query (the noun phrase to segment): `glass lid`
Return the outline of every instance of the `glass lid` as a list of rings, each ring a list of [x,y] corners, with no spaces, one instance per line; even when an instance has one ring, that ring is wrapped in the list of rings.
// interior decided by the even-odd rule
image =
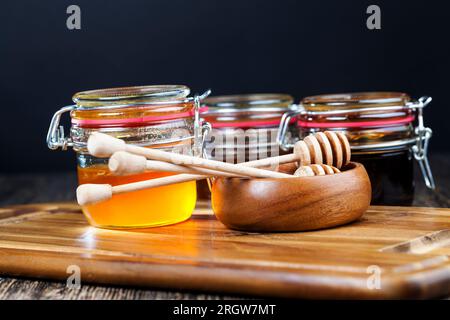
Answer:
[[[411,100],[409,95],[399,92],[359,92],[355,93],[329,94],[312,96],[302,99],[301,104],[308,110],[326,110],[331,108],[349,108],[356,107],[360,108],[362,107],[366,108],[388,106],[404,106]]]
[[[240,112],[248,112],[250,111],[255,112],[262,111],[260,112],[275,111],[284,111],[293,104],[293,97],[286,94],[276,94],[268,93],[266,94],[256,94],[234,95],[229,95],[210,97],[204,100],[203,104],[209,108],[206,114]]]
[[[147,104],[172,101],[179,101],[184,99],[189,95],[190,90],[187,86],[181,85],[151,85],[147,86],[121,87],[85,91],[77,93],[71,98],[77,105],[80,109],[87,108],[121,106],[141,104]]]
[[[201,114],[211,124],[213,128],[250,128],[269,127],[278,126],[282,115],[292,107],[293,103],[293,97],[286,94],[280,94],[266,93],[264,94],[228,95],[211,97],[204,100],[203,105],[206,111]]]

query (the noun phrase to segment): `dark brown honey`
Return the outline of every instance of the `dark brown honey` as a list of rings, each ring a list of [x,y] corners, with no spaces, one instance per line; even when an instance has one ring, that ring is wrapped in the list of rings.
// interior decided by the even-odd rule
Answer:
[[[413,159],[410,150],[402,150],[398,151],[378,153],[358,154],[352,155],[352,161],[361,162],[365,167],[371,180],[372,190],[372,205],[411,205],[414,197],[414,186]]]

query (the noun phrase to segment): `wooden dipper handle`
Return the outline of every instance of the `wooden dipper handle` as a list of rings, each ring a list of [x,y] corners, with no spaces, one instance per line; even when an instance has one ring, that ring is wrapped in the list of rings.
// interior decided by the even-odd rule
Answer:
[[[147,180],[114,186],[107,184],[83,184],[78,187],[76,192],[78,204],[82,206],[89,205],[110,199],[115,194],[141,190],[184,182],[205,179],[204,175],[179,174],[171,176]]]
[[[155,149],[147,148],[126,144],[123,140],[117,139],[108,135],[96,132],[91,135],[88,140],[88,151],[95,156],[111,156],[114,152],[121,151],[126,151],[134,154],[143,156],[149,159],[169,162],[174,164],[199,167],[201,168],[232,173],[237,175],[261,178],[289,178],[293,176],[282,173],[234,164],[179,154],[167,152]]]
[[[238,177],[239,175],[220,171],[216,171],[202,168],[190,167],[174,164],[167,162],[152,160],[147,160],[146,157],[129,153],[124,151],[117,151],[110,157],[108,165],[110,171],[116,175],[127,175],[140,173],[147,170],[154,171],[172,172],[194,174],[201,175],[205,175],[205,178],[209,176]]]
[[[293,162],[297,162],[299,166],[314,164],[324,164],[340,168],[350,162],[351,152],[348,140],[344,133],[340,132],[326,131],[312,134],[297,142],[294,145],[292,154],[283,155],[279,156],[241,163],[241,165],[256,167],[270,167],[275,168],[281,164]]]

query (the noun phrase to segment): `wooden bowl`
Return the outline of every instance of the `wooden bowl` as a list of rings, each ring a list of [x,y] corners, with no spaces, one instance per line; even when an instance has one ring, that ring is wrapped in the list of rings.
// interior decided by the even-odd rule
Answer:
[[[263,232],[302,231],[333,227],[351,222],[358,219],[368,209],[371,198],[371,184],[365,169],[362,164],[351,162],[341,172],[334,175],[277,179],[272,178],[264,179],[220,178],[215,179],[212,188],[212,205],[215,215],[223,224],[232,229]]]

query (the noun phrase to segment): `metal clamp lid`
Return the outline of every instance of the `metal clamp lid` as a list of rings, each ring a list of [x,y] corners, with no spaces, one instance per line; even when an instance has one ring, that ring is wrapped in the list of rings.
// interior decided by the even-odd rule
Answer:
[[[278,131],[276,140],[280,148],[284,151],[288,151],[293,148],[293,144],[288,142],[287,141],[287,132],[292,119],[300,114],[305,111],[304,107],[301,105],[292,105],[292,111],[289,111],[283,114],[281,119],[280,122],[279,130]]]
[[[427,106],[432,100],[432,98],[425,96],[418,99],[417,103],[413,103],[411,107],[417,110],[417,117],[418,125],[415,129],[415,133],[417,137],[416,143],[412,148],[413,153],[415,158],[418,162],[426,185],[429,189],[435,189],[435,184],[431,169],[428,158],[428,150],[429,140],[432,135],[432,129],[424,126],[423,115],[423,108]]]
[[[206,123],[202,123],[202,128],[201,125],[200,113],[201,101],[211,94],[211,90],[209,89],[201,95],[195,95],[194,98],[194,142],[193,151],[194,155],[198,156],[202,156],[204,148],[205,135],[205,131],[207,131],[206,134],[210,131],[210,127],[209,123],[205,126],[203,126]]]
[[[69,105],[62,108],[55,112],[51,120],[46,139],[47,144],[49,149],[54,150],[61,148],[62,150],[66,150],[74,145],[70,136],[65,136],[64,127],[60,123],[61,117],[64,113],[72,111],[78,109],[77,105]],[[200,128],[200,101],[204,99],[211,94],[211,90],[209,89],[200,95],[196,95],[191,98],[187,98],[183,101],[194,101],[194,152],[201,150],[201,140],[202,131]]]
[[[51,150],[55,150],[59,148],[65,150],[69,147],[74,146],[70,137],[65,137],[64,131],[64,127],[60,123],[61,116],[65,113],[74,110],[76,107],[76,105],[69,105],[71,106],[66,106],[55,112],[52,118],[47,135],[46,141],[48,146]]]

